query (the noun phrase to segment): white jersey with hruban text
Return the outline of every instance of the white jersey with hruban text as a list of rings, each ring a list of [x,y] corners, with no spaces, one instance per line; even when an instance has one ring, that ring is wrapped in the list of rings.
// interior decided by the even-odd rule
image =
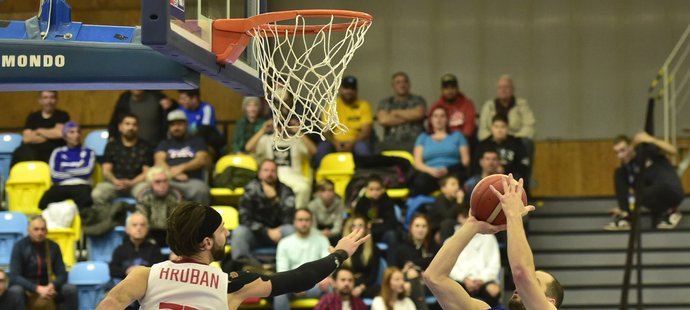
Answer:
[[[228,275],[219,268],[210,266],[187,259],[176,261],[167,261],[152,265],[150,270],[147,289],[144,298],[140,301],[141,309],[151,310],[156,309],[184,310],[221,309],[228,309],[227,297]]]

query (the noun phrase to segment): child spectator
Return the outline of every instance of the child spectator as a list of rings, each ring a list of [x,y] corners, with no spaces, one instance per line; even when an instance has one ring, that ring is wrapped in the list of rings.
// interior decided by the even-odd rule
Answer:
[[[334,193],[334,183],[327,179],[318,182],[316,187],[317,193],[316,197],[308,204],[308,209],[314,214],[315,226],[325,237],[329,238],[332,245],[335,245],[342,234],[343,218],[345,211],[344,205],[341,199]]]
[[[365,194],[357,200],[354,211],[354,215],[359,215],[365,217],[371,224],[371,233],[375,242],[384,242],[388,247],[388,260],[391,261],[399,241],[398,230],[400,226],[395,214],[395,204],[391,198],[386,194],[386,189],[381,178],[377,175],[371,175],[367,180],[365,190]]]

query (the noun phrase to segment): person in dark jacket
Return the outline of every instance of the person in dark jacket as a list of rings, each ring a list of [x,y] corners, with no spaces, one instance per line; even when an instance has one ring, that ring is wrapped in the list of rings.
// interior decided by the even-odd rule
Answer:
[[[461,189],[458,178],[454,176],[446,176],[440,180],[441,195],[439,195],[433,205],[429,208],[427,212],[429,223],[430,234],[437,244],[442,244],[442,242],[453,234],[457,223],[455,216],[460,208],[466,208],[464,201],[466,196],[465,192]]]
[[[111,261],[109,264],[110,276],[114,281],[119,282],[137,266],[145,266],[149,267],[156,263],[166,260],[165,255],[161,254],[161,250],[159,246],[153,243],[147,238],[149,227],[148,221],[145,215],[140,212],[134,212],[127,218],[126,229],[127,238],[113,252]]]
[[[20,292],[8,291],[7,288],[9,282],[9,278],[8,274],[3,270],[5,269],[0,268],[0,309],[25,309],[24,297],[24,293]]]
[[[240,200],[239,207],[240,226],[234,230],[231,238],[232,254],[232,260],[243,256],[248,257],[252,248],[259,246],[276,246],[279,240],[295,231],[292,223],[295,210],[295,195],[289,187],[278,181],[277,166],[273,160],[264,160],[259,166],[257,178],[249,182],[244,188],[244,194]]]
[[[352,291],[352,296],[360,298],[373,298],[378,295],[381,286],[378,282],[378,277],[381,271],[381,253],[371,238],[360,246],[349,259],[344,262],[343,266],[350,268],[353,273],[355,282]],[[363,229],[365,233],[369,233],[369,224],[364,216],[354,215],[345,222],[343,229],[343,235],[349,235],[354,229]]]
[[[108,131],[110,139],[119,139],[120,133],[118,129],[118,125],[124,116],[128,114],[136,115],[139,120],[139,137],[147,141],[153,145],[156,145],[165,138],[167,131],[167,125],[166,118],[167,112],[177,109],[177,104],[166,98],[164,94],[159,91],[132,90],[124,92],[120,95],[115,105],[108,127]],[[169,107],[167,111],[163,106],[165,101]]]
[[[394,202],[386,193],[386,189],[381,178],[377,175],[370,175],[367,180],[364,195],[357,200],[354,210],[354,214],[365,217],[371,224],[371,234],[375,242],[382,242],[388,245],[387,253],[389,262],[392,261],[399,239],[400,222],[396,219],[395,209],[396,207]]]
[[[12,286],[8,289],[14,293],[27,297],[26,302],[28,306],[31,300],[39,298],[52,301],[62,309],[77,309],[78,303],[78,294],[75,286],[67,283],[67,274],[60,249],[57,243],[47,239],[47,225],[45,219],[39,216],[31,217],[29,224],[28,236],[17,241],[13,246],[10,263],[11,274],[10,279]]]
[[[507,174],[512,173],[516,179],[525,177],[531,164],[530,159],[524,145],[520,139],[508,134],[508,119],[503,115],[497,114],[492,118],[491,135],[486,139],[481,141],[473,153],[473,171],[481,171],[479,160],[486,150],[496,150],[499,156],[500,163],[503,168],[503,173]]]

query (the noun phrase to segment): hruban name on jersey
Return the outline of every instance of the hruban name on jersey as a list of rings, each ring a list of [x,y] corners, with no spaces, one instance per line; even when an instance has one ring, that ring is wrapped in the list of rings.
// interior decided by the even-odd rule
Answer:
[[[60,68],[65,66],[66,62],[66,59],[64,55],[31,54],[29,55],[2,55],[1,60],[1,68],[47,68],[56,67]]]

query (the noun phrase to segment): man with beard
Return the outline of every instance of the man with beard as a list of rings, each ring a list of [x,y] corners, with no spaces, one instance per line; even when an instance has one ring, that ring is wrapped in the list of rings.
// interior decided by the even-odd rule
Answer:
[[[146,170],[153,165],[153,159],[152,146],[146,141],[139,138],[139,124],[138,117],[133,114],[125,114],[121,119],[118,125],[118,129],[120,134],[118,138],[111,141],[106,145],[102,167],[104,182],[98,183],[91,193],[94,204],[99,205],[104,205],[117,196],[129,196],[136,197],[141,190],[146,186],[145,179]]]
[[[451,279],[449,275],[457,258],[476,233],[487,234],[493,234],[507,228],[508,240],[508,256],[514,281],[517,288],[509,302],[508,309],[514,310],[527,309],[556,309],[562,304],[564,292],[559,282],[549,273],[542,271],[535,271],[533,256],[524,231],[522,217],[534,210],[534,206],[524,206],[521,199],[523,194],[523,180],[516,182],[511,175],[503,180],[504,195],[491,186],[492,190],[499,199],[503,211],[507,219],[507,225],[495,226],[477,219],[471,215],[463,226],[445,243],[423,275],[427,285],[436,297],[440,305],[445,309],[467,309],[486,310],[491,308],[487,303],[471,297],[460,284]],[[505,309],[501,306],[492,309]]]
[[[361,238],[361,230],[356,231],[340,240],[334,252],[322,259],[305,264],[294,270],[270,275],[263,275],[247,272],[225,274],[221,269],[209,266],[212,261],[222,260],[224,255],[224,246],[229,232],[225,228],[220,214],[210,207],[192,202],[187,202],[174,210],[169,219],[168,230],[168,242],[173,252],[180,257],[175,261],[167,261],[148,267],[138,267],[131,271],[123,281],[113,288],[96,309],[122,309],[135,300],[139,301],[143,309],[236,309],[246,298],[276,296],[295,291],[303,291],[310,288],[327,276],[354,252],[358,246],[367,241],[369,236]]]
[[[188,118],[182,110],[176,110],[169,113],[167,117],[169,125],[169,138],[160,142],[154,153],[154,161],[156,166],[162,166],[168,168],[172,178],[171,185],[181,190],[185,199],[206,204],[210,203],[210,194],[208,185],[204,180],[204,171],[209,164],[211,158],[206,144],[202,138],[189,135],[187,131],[188,125]]]
[[[354,276],[351,269],[347,267],[341,267],[333,274],[334,286],[334,291],[322,297],[314,309],[317,310],[340,310],[344,309],[359,310],[364,310],[368,308],[361,299],[352,295],[352,291],[354,286]]]

